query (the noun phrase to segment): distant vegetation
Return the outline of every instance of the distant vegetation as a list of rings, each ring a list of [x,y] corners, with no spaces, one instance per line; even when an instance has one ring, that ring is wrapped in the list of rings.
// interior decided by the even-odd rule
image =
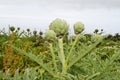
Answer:
[[[34,30],[32,33],[30,29],[27,29],[22,31],[21,32],[19,27],[17,28],[13,26],[9,26],[9,33],[7,33],[3,30],[1,28],[0,33],[0,80],[119,80],[120,78],[120,36],[118,32],[114,35],[109,34],[109,35],[104,34],[104,33],[103,29],[99,30],[97,29],[96,28],[92,34],[82,33],[85,29],[84,24],[80,22],[76,22],[73,27],[74,29],[75,36],[69,36],[69,26],[65,20],[57,19],[53,20],[49,26],[49,30],[44,33],[41,31],[37,32],[39,31]],[[42,35],[45,34],[44,36]]]

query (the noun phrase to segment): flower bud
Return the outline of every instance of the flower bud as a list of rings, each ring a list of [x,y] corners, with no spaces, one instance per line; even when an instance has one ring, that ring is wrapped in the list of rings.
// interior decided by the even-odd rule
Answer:
[[[33,32],[34,35],[37,35],[37,31],[35,29]]]
[[[30,29],[27,29],[27,32],[30,32]]]
[[[78,22],[74,24],[74,32],[76,35],[81,33],[84,29],[84,24],[80,22]]]
[[[11,32],[12,30],[12,33],[15,29],[15,27],[13,26],[9,28]]]
[[[45,34],[45,39],[49,41],[54,41],[56,38],[56,33],[52,30],[48,30]]]
[[[55,32],[57,36],[66,35],[64,34],[68,33],[68,29],[69,27],[66,21],[64,20],[62,20],[58,18],[56,19],[50,24],[49,29],[54,31]]]
[[[20,30],[20,27],[18,27],[17,30]]]
[[[39,35],[43,35],[43,32],[41,31],[40,30]]]

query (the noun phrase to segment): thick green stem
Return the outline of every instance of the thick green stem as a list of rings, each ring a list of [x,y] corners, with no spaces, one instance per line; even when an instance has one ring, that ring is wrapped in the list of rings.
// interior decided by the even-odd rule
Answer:
[[[62,73],[65,74],[66,72],[66,67],[65,58],[63,46],[63,38],[61,38],[58,40],[59,44],[59,49],[60,53],[58,54],[61,62],[62,64]]]
[[[55,58],[55,53],[54,55],[53,46],[51,42],[50,45],[50,49],[52,56],[52,61],[54,65],[55,72],[57,73],[58,69],[57,71],[57,66]]]
[[[68,54],[66,58],[66,64],[67,64],[72,54],[72,52],[79,38],[79,35],[77,35],[75,40],[71,48],[69,53]]]
[[[65,59],[63,47],[63,39],[61,39],[63,38],[59,39],[59,49],[60,53],[58,54],[60,59],[62,63],[62,65],[65,61]]]

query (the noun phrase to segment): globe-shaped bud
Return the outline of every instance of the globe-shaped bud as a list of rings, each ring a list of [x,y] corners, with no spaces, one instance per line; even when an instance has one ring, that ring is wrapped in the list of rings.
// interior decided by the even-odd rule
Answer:
[[[43,35],[43,32],[41,31],[40,30],[39,35]]]
[[[9,29],[11,29],[9,30],[13,32],[15,29],[14,25],[13,27],[12,25]]]
[[[74,32],[76,35],[79,34],[83,31],[84,31],[85,27],[84,29],[84,24],[80,22],[78,22],[74,24]]]
[[[30,29],[27,29],[27,32],[30,32]]]
[[[18,27],[17,30],[20,30],[20,27]]]
[[[45,34],[45,39],[48,41],[54,41],[56,38],[56,33],[52,30],[48,30]]]
[[[64,20],[62,20],[58,18],[56,19],[52,22],[51,23],[49,27],[49,29],[54,31],[55,32],[57,36],[66,35],[64,34],[68,33],[69,26],[68,25],[66,21]]]
[[[33,32],[34,35],[37,35],[37,31],[35,29]]]

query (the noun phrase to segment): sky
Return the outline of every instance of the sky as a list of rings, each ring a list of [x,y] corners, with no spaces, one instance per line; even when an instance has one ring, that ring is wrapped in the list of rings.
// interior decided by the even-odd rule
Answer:
[[[113,34],[116,33],[120,33],[120,0],[0,0],[0,29],[4,28],[2,27],[8,28],[8,25],[19,27],[23,28],[21,29],[25,29],[29,28],[33,30],[37,30],[40,31],[40,30],[44,31],[48,29],[49,28],[49,24],[55,19],[58,18],[66,20],[70,27],[70,31],[72,32],[73,26],[77,21],[81,21],[85,26],[85,33],[92,33],[96,28],[99,29],[103,29],[105,33],[109,33]]]

